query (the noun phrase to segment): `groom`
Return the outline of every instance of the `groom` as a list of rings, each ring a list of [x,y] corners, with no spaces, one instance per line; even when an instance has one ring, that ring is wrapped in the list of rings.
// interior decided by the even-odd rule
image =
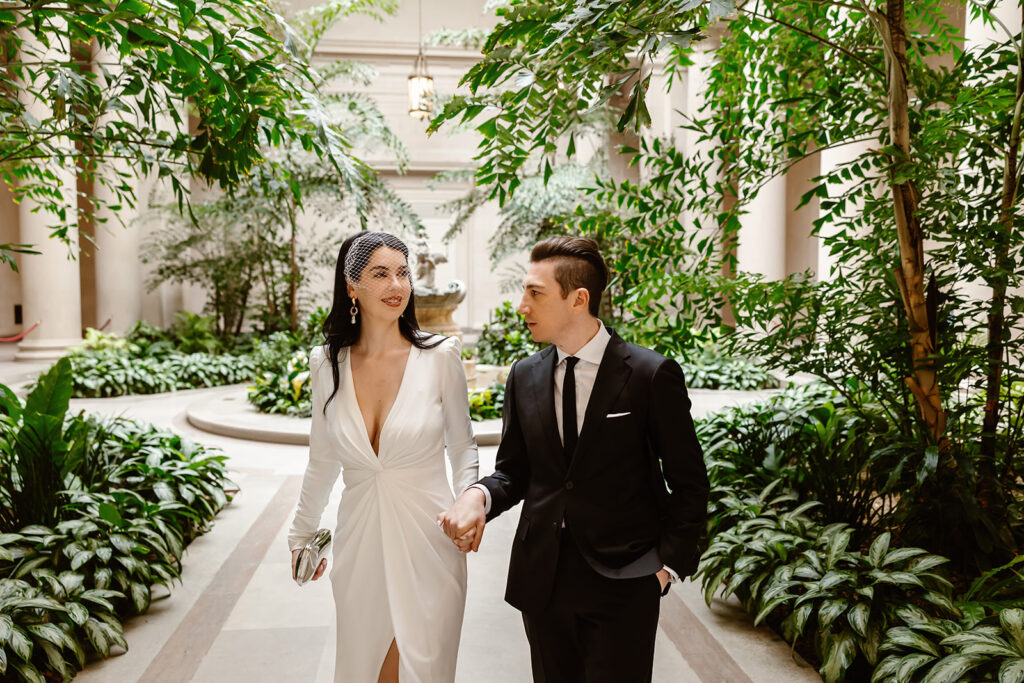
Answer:
[[[660,599],[678,577],[694,573],[699,555],[697,544],[705,519],[709,483],[695,432],[683,374],[677,363],[645,348],[626,343],[596,317],[609,273],[594,241],[576,237],[553,237],[534,246],[519,308],[535,340],[552,345],[514,365],[507,379],[502,432],[495,473],[466,490],[440,519],[447,534],[464,550],[479,548],[485,522],[525,500],[511,552],[506,600],[521,611],[530,645],[534,681],[545,683],[631,683],[651,680]]]

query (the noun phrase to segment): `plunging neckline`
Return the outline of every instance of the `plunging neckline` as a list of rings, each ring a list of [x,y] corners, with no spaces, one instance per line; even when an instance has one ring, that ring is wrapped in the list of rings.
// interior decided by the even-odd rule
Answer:
[[[348,383],[351,388],[353,403],[359,422],[362,427],[361,433],[370,452],[379,460],[380,452],[374,449],[367,425],[358,401],[358,396],[355,388],[352,367],[352,352],[349,348],[347,361],[348,375]],[[378,449],[382,446],[384,433],[402,395],[415,347],[411,347],[408,353],[397,393],[387,414],[382,422],[378,436]]]

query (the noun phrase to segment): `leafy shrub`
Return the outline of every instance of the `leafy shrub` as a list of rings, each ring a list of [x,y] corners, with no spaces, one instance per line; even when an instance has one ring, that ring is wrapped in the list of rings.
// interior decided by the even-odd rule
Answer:
[[[169,585],[180,577],[182,554],[187,543],[204,530],[227,500],[234,485],[226,476],[224,457],[170,432],[127,420],[67,415],[72,384],[70,360],[64,358],[42,376],[23,404],[6,386],[0,385],[0,532],[0,678],[42,682],[46,676],[69,680],[90,656],[109,656],[113,646],[126,648],[121,620],[149,609],[152,585]]]
[[[83,351],[67,356],[72,365],[74,397],[83,398],[101,398],[134,394],[147,394],[206,387],[220,386],[248,381],[255,373],[255,362],[251,356],[239,355],[199,353],[183,354],[172,351],[159,356],[145,356],[123,351],[106,350],[102,351]]]
[[[741,480],[756,488],[763,487],[776,478],[782,479],[784,487],[793,490],[799,499],[819,501],[818,515],[823,519],[851,524],[857,531],[857,541],[869,538],[882,527],[892,509],[884,494],[891,471],[884,460],[900,441],[882,417],[872,420],[864,409],[849,409],[846,397],[821,385],[811,385],[784,391],[763,401],[725,410],[699,422],[698,433],[713,481],[725,483]]]
[[[1004,683],[1024,680],[1024,610],[1017,608],[1007,608],[983,622],[970,627],[951,620],[921,619],[902,627],[891,628],[886,634],[880,649],[891,653],[882,660],[872,676],[872,683],[901,683],[918,680],[928,683],[952,683],[960,681],[998,681]]]
[[[749,359],[722,356],[711,346],[700,351],[677,359],[683,370],[688,388],[722,390],[754,390],[779,388],[780,382],[765,367]]]
[[[505,393],[505,385],[496,382],[489,387],[473,389],[469,391],[469,405],[471,418],[475,421],[498,418],[502,416]]]
[[[293,354],[282,371],[265,370],[248,389],[248,399],[260,412],[310,417],[312,408],[312,398],[308,357],[308,353],[300,351]]]
[[[485,324],[477,341],[476,350],[479,362],[494,365],[508,365],[516,360],[527,357],[543,347],[533,341],[521,315],[516,311],[511,302],[505,302],[492,312],[491,321]]]
[[[788,494],[773,495],[779,479],[756,495],[738,492],[725,500],[714,519],[715,533],[695,575],[701,580],[707,602],[720,590],[723,596],[735,595],[759,623],[774,613],[779,614],[783,636],[794,643],[810,630],[813,649],[822,663],[819,671],[827,683],[844,680],[848,670],[860,660],[860,667],[872,667],[879,662],[880,643],[887,628],[921,618],[945,617],[959,614],[951,599],[952,586],[947,579],[931,571],[948,560],[917,548],[890,548],[888,532],[876,537],[865,554],[849,548],[854,531],[845,524],[818,525],[806,513],[818,505],[812,501],[795,506],[796,497]],[[926,605],[932,614],[923,611],[918,605]]]

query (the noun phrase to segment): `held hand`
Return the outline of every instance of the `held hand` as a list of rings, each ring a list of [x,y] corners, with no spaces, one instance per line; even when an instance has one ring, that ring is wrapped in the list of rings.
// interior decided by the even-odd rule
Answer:
[[[321,577],[325,571],[327,566],[327,560],[325,557],[321,562],[311,579],[315,581]],[[300,550],[292,550],[291,557],[291,561],[292,579],[295,580],[295,571],[296,561]]]
[[[462,553],[469,553],[473,546],[473,542],[476,536],[476,529],[475,527],[465,534],[454,540],[456,546]]]
[[[665,570],[663,569],[658,571],[656,575],[659,580],[662,593],[664,593],[666,587],[670,582],[670,574]]]
[[[463,541],[470,540],[470,550],[478,551],[486,522],[485,499],[483,492],[476,488],[470,488],[463,492],[448,511],[438,515],[437,519],[445,533],[458,545],[461,536]],[[473,537],[466,536],[473,530]]]

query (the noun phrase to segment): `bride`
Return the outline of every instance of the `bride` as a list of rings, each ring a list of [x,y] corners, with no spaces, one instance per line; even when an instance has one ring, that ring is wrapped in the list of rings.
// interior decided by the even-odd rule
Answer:
[[[345,485],[338,513],[331,577],[337,617],[337,654],[334,680],[338,683],[396,682],[442,683],[453,681],[466,596],[466,538],[454,545],[436,524],[436,516],[454,502],[443,459],[446,445],[456,491],[460,492],[478,479],[478,457],[469,414],[467,389],[458,340],[420,332],[415,315],[407,246],[388,233],[361,232],[342,243],[337,263],[332,309],[323,327],[328,343],[311,351],[310,366],[313,405],[309,460],[288,541],[293,558],[318,527],[331,490],[340,470]],[[313,578],[325,572],[325,559]]]

